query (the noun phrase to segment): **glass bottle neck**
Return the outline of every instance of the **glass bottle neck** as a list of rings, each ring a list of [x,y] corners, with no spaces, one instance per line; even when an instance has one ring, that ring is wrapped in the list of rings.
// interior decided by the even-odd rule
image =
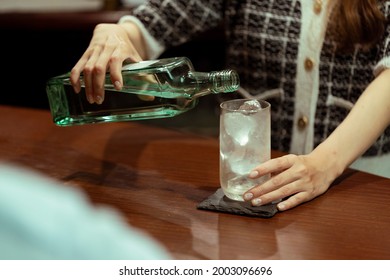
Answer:
[[[223,71],[201,72],[189,71],[188,75],[190,79],[195,80],[198,85],[198,89],[195,95],[196,97],[204,95],[211,93],[217,93],[232,92],[238,89],[239,85],[239,77],[236,71],[232,70],[221,70]]]

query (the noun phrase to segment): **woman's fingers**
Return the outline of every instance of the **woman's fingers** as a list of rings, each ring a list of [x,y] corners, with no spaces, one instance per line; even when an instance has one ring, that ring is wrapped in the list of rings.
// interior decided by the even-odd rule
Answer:
[[[258,186],[254,187],[244,194],[244,199],[251,201],[252,205],[257,206],[264,205],[288,197],[290,197],[288,202],[279,203],[281,209],[289,209],[299,204],[304,197],[305,187],[303,183],[305,178],[303,173],[302,163],[299,157],[295,155],[290,154],[288,155],[270,160],[256,167],[250,174],[250,178],[256,178],[268,174],[274,174],[270,179]]]
[[[101,52],[101,48],[95,48],[92,53],[84,67],[83,72],[85,88],[85,92],[87,99],[90,103],[94,103],[95,101],[95,95],[94,90],[96,87],[96,85],[94,85],[94,76],[96,73],[95,65],[99,57]]]
[[[300,177],[295,175],[293,170],[287,170],[284,172],[282,172],[277,175],[272,177],[264,183],[249,190],[243,197],[247,199],[251,197],[251,203],[256,206],[267,204],[272,202],[292,195],[302,190],[300,183]]]
[[[264,175],[269,174],[276,174],[281,172],[291,167],[294,163],[297,157],[296,155],[290,154],[281,157],[269,160],[252,170],[249,174],[250,178],[257,178]]]
[[[310,200],[311,198],[308,194],[307,192],[299,192],[283,201],[277,204],[278,209],[279,211],[283,211],[291,209],[305,202]]]
[[[110,66],[109,62],[113,59],[112,56],[115,51],[116,47],[115,42],[107,42],[104,47],[97,60],[94,67],[92,79],[93,87],[93,97],[94,101],[98,104],[102,104],[104,100],[104,89],[105,79],[107,71]]]
[[[79,93],[81,89],[80,76],[88,60],[89,56],[88,49],[72,69],[70,75],[70,81],[72,85],[75,92],[78,93]]]
[[[123,87],[123,80],[121,71],[124,60],[134,61],[138,61],[142,60],[134,46],[130,40],[124,28],[115,24],[99,24],[95,29],[93,37],[87,50],[73,68],[70,76],[70,80],[75,92],[79,93],[81,89],[80,76],[83,73],[84,84],[86,97],[90,103],[96,103],[101,104],[104,99],[104,88],[106,73],[110,70],[111,79],[116,89],[119,90]]]
[[[265,163],[258,166],[251,172],[250,177],[255,178],[268,174],[276,174],[268,180],[260,185],[255,186],[244,194],[244,199],[251,202],[254,206],[267,204],[282,199],[286,199],[278,203],[278,209],[282,211],[290,209],[323,193],[327,190],[331,182],[324,172],[321,172],[322,165],[319,160],[308,156],[287,155],[282,157],[270,160]]]
[[[110,58],[109,64],[110,74],[111,81],[115,88],[115,89],[120,90],[123,85],[123,79],[121,71],[124,61],[137,62],[142,61],[142,59],[130,41],[124,41],[117,37],[117,42],[116,47],[112,54]]]

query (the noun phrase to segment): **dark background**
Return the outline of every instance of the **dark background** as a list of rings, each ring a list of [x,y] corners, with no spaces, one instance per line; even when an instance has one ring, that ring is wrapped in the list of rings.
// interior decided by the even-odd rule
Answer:
[[[45,85],[48,79],[54,76],[69,72],[87,48],[95,25],[102,22],[116,22],[127,11],[108,11],[104,10],[97,12],[59,13],[10,13],[0,14],[0,32],[2,36],[0,52],[2,66],[0,70],[1,83],[0,104],[48,109],[48,103],[45,90]],[[196,70],[201,71],[222,70],[224,59],[224,44],[222,28],[218,28],[201,36],[192,42],[170,50],[164,53],[162,57],[179,56],[186,56],[191,59]],[[210,97],[206,103],[214,102],[215,97]]]

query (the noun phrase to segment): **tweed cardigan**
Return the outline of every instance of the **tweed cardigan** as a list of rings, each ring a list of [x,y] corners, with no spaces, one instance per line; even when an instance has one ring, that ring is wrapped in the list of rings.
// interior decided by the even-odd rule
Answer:
[[[131,12],[146,30],[148,35],[155,39],[158,51],[187,42],[202,32],[223,23],[225,27],[227,40],[226,53],[227,66],[238,71],[242,86],[252,94],[269,101],[272,109],[272,149],[301,154],[309,152],[328,137],[346,116],[363,91],[381,70],[390,67],[390,24],[386,28],[386,32],[382,41],[368,51],[363,51],[358,45],[353,52],[346,54],[335,53],[335,43],[326,34],[326,26],[331,8],[327,0],[212,0],[151,0]],[[365,156],[388,155],[390,151],[390,128],[389,126],[373,145],[366,151]],[[390,1],[384,1],[381,8],[385,15],[389,16]],[[272,89],[281,89],[272,95],[262,95],[263,92]]]

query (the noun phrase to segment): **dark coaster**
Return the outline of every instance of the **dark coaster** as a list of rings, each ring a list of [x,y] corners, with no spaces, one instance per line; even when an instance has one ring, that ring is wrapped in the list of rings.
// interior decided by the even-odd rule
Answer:
[[[219,188],[214,194],[210,196],[199,204],[198,203],[197,209],[214,211],[246,216],[258,217],[263,218],[270,218],[275,215],[278,211],[276,204],[271,204],[260,206],[253,206],[248,202],[235,201],[230,199],[225,196],[221,188]]]

